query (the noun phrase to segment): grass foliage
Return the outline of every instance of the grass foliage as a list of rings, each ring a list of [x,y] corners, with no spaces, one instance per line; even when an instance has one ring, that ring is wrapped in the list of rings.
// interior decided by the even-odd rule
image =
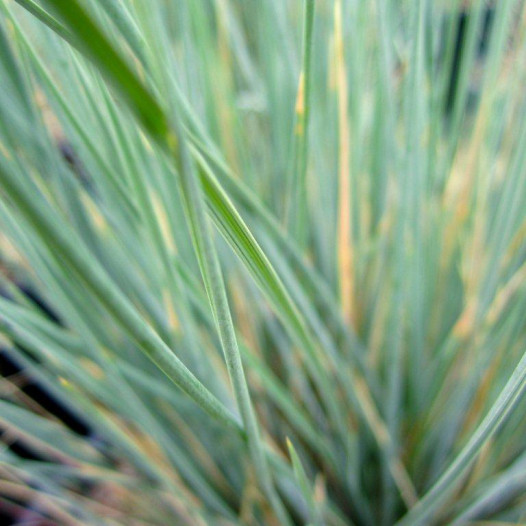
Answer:
[[[2,348],[25,372],[2,380],[0,419],[4,446],[0,452],[0,502],[13,509],[33,507],[33,515],[60,524],[428,525],[526,521],[526,119],[526,23],[523,1],[341,0],[0,0],[0,331]],[[88,433],[78,433],[23,391],[23,378],[34,380],[87,425]],[[30,449],[35,457],[18,454],[13,442]]]

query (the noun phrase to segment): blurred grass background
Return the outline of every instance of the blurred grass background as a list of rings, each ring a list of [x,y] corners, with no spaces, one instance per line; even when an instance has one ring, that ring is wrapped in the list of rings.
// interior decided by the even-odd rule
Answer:
[[[525,26],[524,1],[338,0],[155,0],[0,0],[0,328],[4,372],[1,393],[0,503],[8,520],[22,524],[417,524],[522,523],[526,518],[525,342],[526,338],[526,211]]]

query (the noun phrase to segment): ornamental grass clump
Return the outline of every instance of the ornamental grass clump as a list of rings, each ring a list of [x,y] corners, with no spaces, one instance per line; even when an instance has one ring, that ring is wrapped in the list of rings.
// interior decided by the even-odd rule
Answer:
[[[524,1],[303,0],[0,0],[0,341],[4,367],[0,403],[0,499],[2,511],[14,524],[259,525],[412,525],[521,523],[526,520],[526,103],[526,15]]]

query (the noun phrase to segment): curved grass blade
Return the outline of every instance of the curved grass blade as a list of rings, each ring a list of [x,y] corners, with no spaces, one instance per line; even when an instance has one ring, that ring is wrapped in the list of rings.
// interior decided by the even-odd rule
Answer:
[[[525,353],[505,386],[485,417],[461,451],[438,480],[419,501],[396,525],[401,526],[412,526],[428,524],[434,513],[455,490],[461,482],[467,470],[471,467],[484,446],[497,432],[526,393],[526,353]]]
[[[331,381],[318,349],[300,316],[281,283],[248,229],[222,191],[221,186],[217,186],[221,191],[212,193],[212,197],[220,197],[215,209],[223,214],[228,213],[222,221],[230,226],[227,237],[234,246],[243,249],[238,252],[254,271],[254,266],[250,266],[254,253],[259,258],[257,271],[265,274],[265,280],[261,281],[261,277],[256,274],[257,279],[263,284],[265,292],[270,290],[271,297],[278,292],[284,302],[278,312],[286,307],[294,336],[299,345],[299,349],[305,353],[307,366],[313,378],[319,385],[321,395],[325,400],[333,424],[341,437],[346,436],[344,411],[331,386]],[[96,34],[96,44],[86,37],[86,29],[82,28],[79,34],[82,38],[88,55],[97,62],[102,61],[102,70],[133,106],[133,102],[137,97],[137,93],[147,91],[136,89],[142,84],[136,78],[130,87],[124,81],[133,74],[121,58],[109,64],[101,49],[111,46],[99,30]],[[158,129],[147,119],[155,119],[155,115],[162,111],[159,105],[155,103],[152,114],[146,119],[141,108],[133,108],[148,132],[174,159],[179,166],[182,175],[192,164],[181,165],[181,155],[184,150],[184,144],[178,144],[183,134],[175,133],[167,128],[167,119],[163,116],[162,123]],[[208,278],[205,271],[205,282],[211,295],[215,297],[216,306],[222,310],[225,304],[214,289],[215,285],[219,285],[219,292],[222,287],[220,275],[212,287],[209,279],[216,274],[215,264],[203,250],[207,247],[202,244],[198,250],[202,268],[208,267]],[[82,11],[82,16],[72,16],[70,8],[72,4],[61,1],[50,2],[63,16],[64,20],[73,27],[83,24],[87,16],[78,5],[74,8],[75,12]],[[189,186],[183,191],[189,204],[188,209],[195,217],[189,221],[194,234],[196,230],[193,222],[200,221],[201,213],[196,208],[199,196],[192,195],[193,190]],[[229,344],[233,341],[227,333],[234,333],[228,330],[223,333],[223,341]],[[185,185],[192,185],[191,177],[183,176],[182,181]],[[228,326],[231,322],[228,316],[220,319]],[[233,356],[238,356],[237,352],[233,348]],[[210,195],[210,186],[205,189]],[[234,364],[228,358],[226,363]],[[89,21],[88,28],[94,24]],[[243,378],[239,385],[245,383]],[[229,238],[233,231],[234,236]]]
[[[109,42],[107,38],[77,1],[66,0],[46,0],[59,17],[73,36],[78,47],[91,58],[109,81],[125,98],[146,130],[158,141],[165,142],[168,135],[168,122],[163,110],[157,101],[138,79],[131,68]]]
[[[76,1],[50,0],[48,2],[72,31],[87,54],[97,65],[104,75],[125,98],[149,134],[176,163],[185,204],[188,224],[218,330],[235,396],[243,421],[249,447],[260,482],[282,523],[286,524],[290,521],[274,489],[263,450],[258,426],[252,406],[240,356],[221,271],[207,221],[199,181],[194,174],[192,162],[179,129],[175,115],[170,128],[165,114],[157,102],[144,87],[82,7]]]
[[[55,32],[62,38],[74,47],[77,47],[76,42],[72,34],[57,20],[53,16],[32,0],[15,0],[18,4]]]
[[[31,191],[8,167],[5,160],[0,160],[0,186],[20,213],[50,249],[56,252],[86,286],[90,288],[101,303],[125,331],[150,358],[180,387],[211,415],[228,425],[239,427],[235,418],[192,374],[126,300],[102,269],[77,240],[73,236],[71,231],[62,226],[50,207],[36,197],[36,190]]]

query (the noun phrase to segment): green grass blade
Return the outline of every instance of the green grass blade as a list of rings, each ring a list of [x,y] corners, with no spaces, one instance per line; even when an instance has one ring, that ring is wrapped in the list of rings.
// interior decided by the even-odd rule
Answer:
[[[405,517],[396,523],[401,526],[418,525],[426,524],[430,520],[437,509],[451,493],[455,491],[466,472],[473,464],[485,444],[493,437],[515,408],[526,392],[526,354],[524,354],[509,380],[483,420],[460,452],[438,480],[409,512]]]

